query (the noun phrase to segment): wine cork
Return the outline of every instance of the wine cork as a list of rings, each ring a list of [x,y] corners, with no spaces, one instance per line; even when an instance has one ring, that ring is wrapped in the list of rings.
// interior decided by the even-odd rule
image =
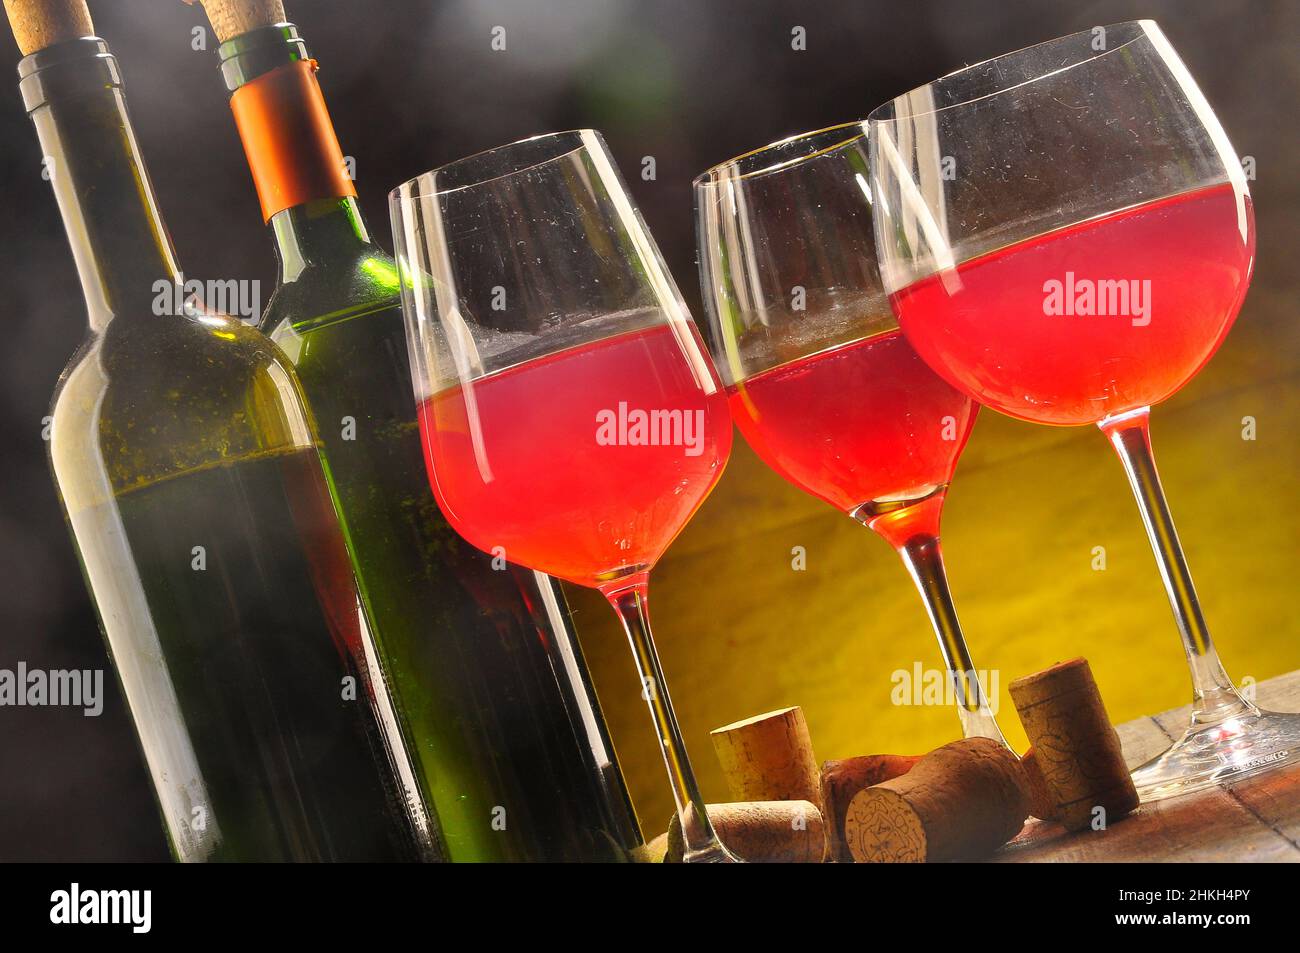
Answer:
[[[285,22],[287,18],[281,0],[200,0],[214,31],[221,42],[258,28]]]
[[[821,863],[825,855],[825,833],[823,817],[814,804],[805,800],[710,804],[705,807],[720,841],[741,860],[751,863]],[[674,817],[669,825],[665,863],[678,863],[682,861],[684,846],[679,818]]]
[[[863,789],[906,774],[919,761],[921,756],[883,754],[862,756],[847,759],[826,761],[821,767],[822,800],[830,845],[829,850],[832,858],[838,862],[847,863],[853,861],[843,834],[849,804],[854,796]]]
[[[1019,833],[1029,810],[1029,795],[1018,758],[1001,744],[989,738],[968,738],[943,746],[924,756],[904,775],[861,790],[851,799],[846,816],[844,835],[854,862],[921,862],[974,859],[990,853]]]
[[[4,0],[5,9],[15,38],[23,55],[29,55],[56,43],[94,34],[94,28],[85,0]]]
[[[1068,830],[1080,830],[1091,825],[1097,807],[1103,808],[1107,823],[1132,811],[1138,805],[1138,797],[1122,755],[1119,738],[1110,721],[1087,662],[1080,657],[1011,682],[1010,693],[1035,753],[1035,760],[1056,809],[1057,818]]]
[[[1047,786],[1037,759],[1037,753],[1031,746],[1021,758],[1021,764],[1031,798],[1030,815],[1043,820],[1055,820],[1058,813],[1054,799]]]
[[[801,709],[797,706],[755,716],[715,730],[710,735],[733,799],[737,801],[810,801],[822,810],[820,776],[807,725]]]

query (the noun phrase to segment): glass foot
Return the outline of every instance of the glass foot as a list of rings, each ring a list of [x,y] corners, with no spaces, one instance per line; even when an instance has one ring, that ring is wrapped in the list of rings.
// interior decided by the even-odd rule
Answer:
[[[719,842],[715,841],[713,845],[700,850],[686,854],[683,858],[683,862],[692,864],[725,863],[744,863],[742,859],[733,854]]]
[[[1133,771],[1132,777],[1142,802],[1150,802],[1189,793],[1279,767],[1300,763],[1300,714],[1263,711],[1249,706],[1245,713],[1209,724],[1195,723],[1168,750]]]

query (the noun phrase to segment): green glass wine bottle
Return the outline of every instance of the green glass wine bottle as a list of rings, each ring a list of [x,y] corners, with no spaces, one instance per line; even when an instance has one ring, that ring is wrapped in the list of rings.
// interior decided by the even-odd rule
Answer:
[[[295,25],[280,22],[221,39],[221,69],[278,256],[279,278],[261,325],[291,358],[307,393],[327,447],[338,506],[364,597],[374,618],[379,654],[426,800],[451,861],[619,861],[641,844],[641,835],[561,591],[553,580],[487,557],[456,536],[436,506],[426,472],[409,369],[395,262],[370,237],[307,51]],[[205,4],[215,26],[214,8],[241,4],[210,0]]]
[[[26,56],[19,65],[21,94],[36,127],[90,312],[88,335],[60,379],[53,405],[49,448],[55,480],[154,786],[173,854],[179,860],[417,860],[434,850],[428,824],[400,778],[400,739],[386,721],[365,666],[366,623],[328,489],[314,429],[291,365],[266,337],[239,321],[189,303],[176,308],[182,281],[126,111],[119,66],[102,39],[75,34],[39,49],[21,40],[23,21],[43,0],[12,0],[6,5]]]

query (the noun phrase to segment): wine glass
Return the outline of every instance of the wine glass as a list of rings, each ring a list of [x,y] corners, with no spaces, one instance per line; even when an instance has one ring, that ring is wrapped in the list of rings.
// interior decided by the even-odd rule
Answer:
[[[648,573],[718,481],[731,449],[732,431],[725,395],[684,303],[599,134],[584,129],[530,138],[450,163],[400,185],[390,197],[404,312],[429,477],[440,509],[463,538],[491,555],[601,591],[619,615],[633,652],[668,772],[690,863],[733,861],[713,830],[692,770],[652,639],[647,610]]]
[[[903,338],[877,274],[868,183],[867,127],[859,121],[793,137],[712,167],[694,181],[701,280],[713,351],[737,425],[759,457],[791,483],[873,529],[897,550],[918,588],[939,641],[965,736],[989,736],[1005,745],[968,652],[948,586],[940,546],[939,523],[947,488],[978,410],[971,400],[929,370]]]
[[[1004,414],[1049,425],[1097,424],[1118,453],[1136,497],[1190,663],[1194,695],[1190,726],[1171,748],[1133,773],[1145,801],[1175,795],[1300,759],[1300,716],[1262,711],[1234,690],[1211,640],[1156,471],[1148,431],[1149,408],[1184,386],[1215,353],[1240,309],[1252,270],[1255,240],[1253,212],[1241,164],[1206,99],[1156,23],[1141,21],[1099,27],[967,67],[890,101],[868,117],[875,228],[883,280],[906,336],[924,360],[961,391]]]

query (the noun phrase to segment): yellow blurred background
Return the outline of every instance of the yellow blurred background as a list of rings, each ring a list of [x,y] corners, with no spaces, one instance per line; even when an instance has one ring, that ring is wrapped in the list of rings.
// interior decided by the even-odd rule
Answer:
[[[952,707],[891,704],[895,672],[941,668],[941,657],[918,595],[894,551],[869,530],[784,482],[761,463],[737,433],[736,451],[716,490],[652,576],[651,613],[671,693],[707,801],[729,800],[707,733],[735,720],[791,704],[803,706],[819,760],[882,752],[920,753],[961,736]],[[951,585],[976,666],[996,678],[998,717],[1011,745],[1022,751],[1027,742],[1006,688],[1013,679],[1075,655],[1089,659],[1113,722],[1122,722],[1189,702],[1190,682],[1173,618],[1127,480],[1111,448],[1097,429],[1035,426],[982,410],[950,491],[942,530]],[[1227,342],[1201,375],[1153,413],[1153,441],[1158,463],[1211,630],[1233,680],[1263,679],[1300,667],[1295,621],[1295,557],[1300,548],[1300,521],[1296,521],[1299,403],[1291,300],[1257,281]],[[664,830],[673,807],[629,652],[611,610],[594,591],[569,591],[583,645],[647,837]],[[791,568],[796,545],[806,548],[806,571]],[[1247,416],[1255,419],[1256,439],[1242,439]],[[1105,570],[1095,569],[1095,547],[1104,547]]]

